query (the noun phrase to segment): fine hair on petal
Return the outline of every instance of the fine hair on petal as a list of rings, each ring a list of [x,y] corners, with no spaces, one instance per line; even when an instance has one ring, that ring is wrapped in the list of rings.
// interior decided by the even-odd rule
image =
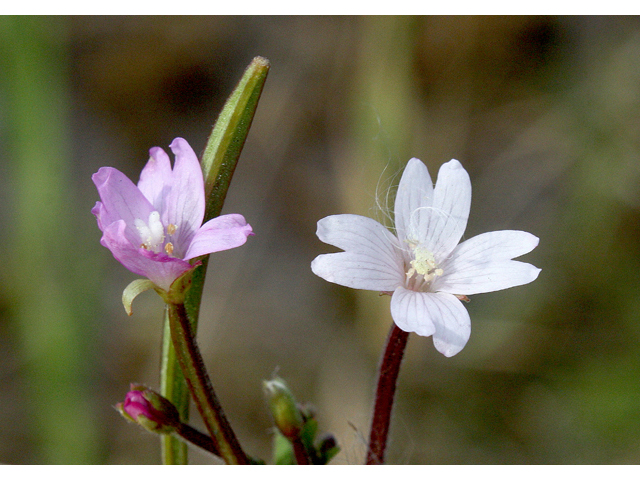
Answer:
[[[398,186],[396,179],[402,172],[402,168],[398,168],[396,171],[389,175],[385,175],[390,165],[389,161],[385,166],[380,175],[376,184],[375,199],[375,206],[371,208],[374,212],[373,217],[395,234],[397,234],[395,226],[394,211],[394,202]]]

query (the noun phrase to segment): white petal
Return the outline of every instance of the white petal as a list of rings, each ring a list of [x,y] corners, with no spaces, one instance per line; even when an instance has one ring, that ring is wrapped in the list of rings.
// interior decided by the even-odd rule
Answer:
[[[424,246],[432,252],[437,261],[448,255],[458,243],[465,230],[469,214],[471,199],[471,185],[469,176],[458,160],[451,160],[441,166],[434,192],[433,206],[427,212],[430,217],[427,229],[422,232]]]
[[[404,280],[403,275],[395,266],[387,264],[374,255],[350,252],[341,252],[339,253],[319,255],[312,261],[311,266],[313,273],[330,282],[352,288],[377,291],[392,291]]]
[[[460,301],[452,295],[436,293],[440,308],[439,312],[440,316],[434,320],[436,327],[436,331],[433,337],[435,347],[439,352],[448,357],[454,356],[462,350],[468,341],[471,331],[470,318],[466,309]]]
[[[492,292],[530,283],[538,277],[540,269],[530,264],[512,260],[497,262],[491,262],[468,267],[463,270],[450,273],[446,271],[433,287],[436,291],[465,295]]]
[[[396,195],[394,212],[396,232],[401,242],[408,238],[418,240],[420,232],[427,228],[424,224],[427,219],[424,211],[433,205],[433,184],[427,168],[418,158],[412,158],[407,164],[399,184]]]
[[[438,279],[434,285],[434,290],[465,295],[495,291],[529,283],[536,279],[540,270],[529,264],[509,260],[513,258],[528,253],[538,245],[539,239],[530,233],[519,231],[499,231],[485,233],[472,238],[458,245],[447,259],[438,266],[444,270],[444,275]]]
[[[431,294],[412,291],[402,287],[398,287],[393,294],[390,306],[392,318],[398,327],[406,332],[414,332],[422,336],[429,336],[434,334],[436,329],[430,315],[430,305],[429,296]]]
[[[440,266],[444,268],[450,263],[455,263],[458,267],[463,264],[471,263],[474,264],[495,261],[509,260],[530,252],[539,244],[539,238],[527,232],[511,230],[504,230],[484,233],[476,236],[459,244],[453,251],[450,256],[445,262],[441,262]]]
[[[377,257],[383,262],[404,273],[404,268],[402,264],[402,256],[397,238],[385,227],[373,219],[357,215],[344,214],[329,216],[318,221],[317,228],[317,236],[322,241],[346,251]]]
[[[433,335],[434,345],[438,351],[448,357],[452,356],[460,352],[466,344],[470,335],[470,319],[468,313],[459,300],[452,295],[441,293],[427,293],[411,291],[399,286],[394,292],[391,303],[391,312],[396,325],[403,330],[416,333],[425,336]]]
[[[397,238],[379,223],[369,218],[356,215],[335,215],[321,219],[318,223],[317,235],[321,241],[345,250],[345,252],[318,256],[312,263],[313,272],[327,281],[354,288],[383,291],[393,290],[404,281],[404,266]]]

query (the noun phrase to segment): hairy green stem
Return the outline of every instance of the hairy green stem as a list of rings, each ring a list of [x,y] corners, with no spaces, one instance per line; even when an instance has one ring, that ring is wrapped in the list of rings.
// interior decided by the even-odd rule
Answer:
[[[168,305],[165,309],[163,325],[163,339],[160,378],[160,393],[175,405],[180,415],[181,422],[187,422],[189,418],[189,392],[172,344],[168,310]],[[184,465],[188,463],[188,451],[185,443],[170,435],[161,435],[161,451],[162,463],[166,465]],[[192,324],[192,331],[195,331],[195,325]]]
[[[390,424],[396,386],[401,364],[408,339],[409,333],[401,330],[394,323],[388,336],[385,349],[380,363],[378,381],[367,455],[366,464],[371,465],[384,464],[384,459]]]
[[[184,304],[168,304],[169,320],[171,335],[177,358],[192,396],[216,448],[227,464],[248,464],[249,460],[244,452],[231,428],[213,389],[202,358],[194,337]]]

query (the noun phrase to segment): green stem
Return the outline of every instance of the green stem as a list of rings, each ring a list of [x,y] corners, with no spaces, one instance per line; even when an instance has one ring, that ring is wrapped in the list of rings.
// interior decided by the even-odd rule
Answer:
[[[181,422],[187,422],[189,417],[189,392],[177,359],[175,350],[172,343],[169,322],[168,305],[165,309],[163,328],[164,326],[161,365],[161,378],[160,393],[175,405],[180,415]],[[163,465],[186,465],[188,461],[188,454],[187,445],[182,441],[170,435],[161,435],[161,452]]]
[[[169,320],[172,340],[180,365],[191,394],[216,447],[227,464],[248,464],[249,460],[240,445],[224,414],[221,406],[214,392],[201,355],[196,343],[186,311],[184,304],[168,304]]]
[[[401,364],[408,339],[409,333],[401,330],[394,323],[390,331],[383,356],[381,360],[373,415],[366,464],[371,465],[384,464],[384,459],[390,424],[396,386]]]

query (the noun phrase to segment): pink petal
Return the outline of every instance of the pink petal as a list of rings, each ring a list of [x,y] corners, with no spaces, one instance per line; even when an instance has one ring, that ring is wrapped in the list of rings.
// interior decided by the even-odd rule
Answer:
[[[184,258],[187,260],[200,256],[237,247],[243,245],[246,241],[247,237],[252,234],[252,229],[241,214],[230,214],[217,217],[205,223],[196,233],[191,242]]]
[[[162,148],[158,147],[154,147],[149,150],[150,155],[150,159],[142,170],[138,184],[138,188],[154,207],[155,211],[162,212],[165,210],[165,196],[169,187],[172,182],[172,172],[170,160],[168,156]]]
[[[412,158],[407,164],[399,184],[395,201],[395,224],[397,235],[401,243],[408,238],[415,241],[426,236],[428,224],[428,217],[426,213],[433,203],[433,184],[427,168],[419,159]]]
[[[178,228],[173,236],[173,243],[179,248],[185,249],[192,242],[193,236],[200,227],[204,216],[205,205],[203,176],[200,164],[193,150],[183,138],[176,138],[170,146],[175,156],[175,162],[170,189],[166,192],[164,201],[166,206],[165,212],[161,212],[161,217],[165,225],[172,224]]]
[[[138,238],[138,234],[132,230],[135,219],[148,219],[149,215],[153,210],[153,206],[133,183],[122,172],[110,167],[102,167],[92,177],[101,199],[91,211],[98,219],[98,224],[102,231],[111,224],[123,219],[128,227],[127,235],[131,239]]]
[[[111,224],[104,230],[101,244],[110,250],[116,259],[132,272],[147,278],[163,289],[168,290],[175,279],[193,267],[187,262],[178,258],[170,257],[164,253],[156,254],[135,246],[128,240],[125,234],[126,225],[122,219]]]

